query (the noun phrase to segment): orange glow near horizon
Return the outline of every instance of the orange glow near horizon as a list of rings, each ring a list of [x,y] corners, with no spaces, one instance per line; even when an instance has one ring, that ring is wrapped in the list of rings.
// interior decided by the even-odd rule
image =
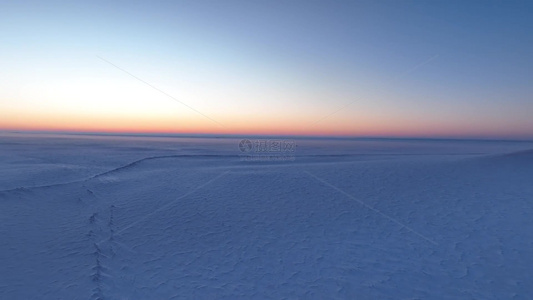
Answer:
[[[431,115],[422,108],[410,111],[400,111],[396,103],[386,104],[377,97],[371,97],[352,103],[351,108],[338,110],[340,103],[307,103],[304,96],[288,96],[281,93],[269,97],[264,95],[255,97],[253,91],[240,95],[236,92],[223,96],[208,93],[202,96],[193,91],[185,92],[167,87],[177,98],[186,99],[199,113],[187,106],[176,102],[135,81],[119,80],[114,84],[102,79],[75,80],[43,82],[39,85],[33,85],[18,96],[18,101],[4,101],[0,118],[0,130],[94,132],[108,133],[211,134],[330,136],[422,137],[528,137],[529,129],[523,126],[503,126],[494,119],[480,120],[466,118],[437,111]]]
[[[311,136],[345,136],[406,137],[447,137],[451,136],[462,137],[489,137],[495,133],[501,136],[520,137],[521,132],[508,132],[494,128],[490,131],[491,135],[484,133],[484,128],[462,123],[453,126],[439,122],[416,121],[397,118],[362,117],[357,119],[333,118],[316,123],[315,119],[286,117],[275,119],[249,116],[216,118],[224,127],[202,116],[195,117],[191,116],[176,118],[169,117],[120,115],[116,116],[99,116],[79,114],[75,115],[50,115],[34,113],[30,115],[8,115],[0,119],[0,130],[27,131],[51,131],[74,132],[162,134],[230,134],[253,135],[288,135]],[[524,128],[523,133],[528,133]]]

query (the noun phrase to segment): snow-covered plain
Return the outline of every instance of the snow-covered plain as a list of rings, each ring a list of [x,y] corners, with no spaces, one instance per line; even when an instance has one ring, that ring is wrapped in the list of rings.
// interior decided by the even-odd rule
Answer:
[[[246,159],[260,154],[241,152],[238,138],[185,138],[52,135],[2,133],[0,139],[0,299],[532,299],[533,293],[533,143],[515,142],[385,140],[328,140],[294,139],[294,152],[286,153],[291,159]]]

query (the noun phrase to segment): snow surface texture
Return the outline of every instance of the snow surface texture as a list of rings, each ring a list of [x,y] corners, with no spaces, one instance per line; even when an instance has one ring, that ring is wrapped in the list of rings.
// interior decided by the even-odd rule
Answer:
[[[3,133],[0,137],[0,299],[493,299],[533,299],[533,150],[533,143],[393,140],[295,140],[294,161],[248,161],[242,159],[238,139],[194,138],[155,138],[28,135]]]

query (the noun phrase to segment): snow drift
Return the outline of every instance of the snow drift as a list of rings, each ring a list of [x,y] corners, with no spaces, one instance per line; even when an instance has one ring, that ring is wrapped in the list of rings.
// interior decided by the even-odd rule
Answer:
[[[533,173],[531,143],[434,141],[353,141],[297,140],[294,162],[250,162],[241,160],[237,139],[150,139],[90,137],[24,137],[8,135],[1,137],[0,232],[0,298],[7,299],[207,299],[295,298],[318,299],[420,298],[479,299],[528,298],[533,297],[533,231],[533,188],[530,183]]]

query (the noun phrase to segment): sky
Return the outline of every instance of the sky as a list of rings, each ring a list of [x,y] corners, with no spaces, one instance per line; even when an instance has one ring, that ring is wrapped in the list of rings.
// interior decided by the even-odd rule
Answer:
[[[455,137],[533,139],[533,1],[311,1],[198,1],[1,1],[0,9],[0,130],[27,130],[109,132],[314,135],[393,137]]]

